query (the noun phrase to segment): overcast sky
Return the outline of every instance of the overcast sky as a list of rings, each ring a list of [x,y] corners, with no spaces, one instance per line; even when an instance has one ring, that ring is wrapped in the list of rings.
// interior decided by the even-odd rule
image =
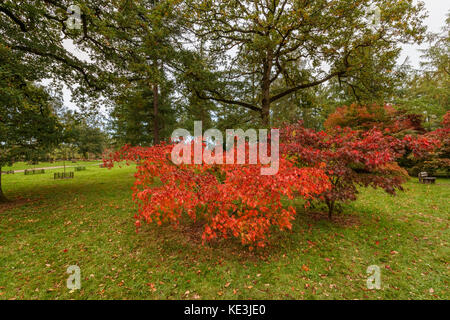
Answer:
[[[429,16],[424,22],[428,27],[428,31],[436,33],[440,33],[445,24],[446,17],[450,10],[450,0],[422,0],[425,4]],[[403,51],[399,62],[403,62],[407,56],[410,58],[410,62],[414,67],[418,67],[419,65],[421,53],[419,50],[420,49],[426,48],[426,44],[421,47],[416,45],[412,46],[408,45],[403,46]]]
[[[450,10],[450,0],[422,0],[425,4],[426,9],[428,12],[428,18],[424,22],[430,32],[439,33],[445,24],[446,17]],[[426,44],[421,46],[413,45],[403,45],[403,51],[398,62],[401,63],[409,56],[411,66],[418,68],[419,67],[421,52],[418,50],[426,48]],[[72,109],[76,109],[76,105],[71,102],[71,96],[70,91],[66,88],[64,91],[64,102],[66,106]],[[88,57],[82,54],[81,55],[79,51],[77,55],[81,58]],[[74,46],[68,45],[68,49],[72,51]]]

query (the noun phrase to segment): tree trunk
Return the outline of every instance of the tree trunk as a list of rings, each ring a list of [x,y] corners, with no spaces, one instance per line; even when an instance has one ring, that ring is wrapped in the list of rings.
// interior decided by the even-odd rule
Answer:
[[[329,220],[332,220],[332,216],[334,209],[335,202],[333,201],[327,201],[326,204],[327,202],[328,210],[328,216]]]
[[[263,99],[262,105],[261,116],[262,121],[262,125],[267,128],[270,126],[270,103],[268,103]]]
[[[153,86],[153,109],[154,121],[153,125],[154,145],[159,144],[160,141],[159,132],[158,122],[159,118],[159,94],[158,85],[155,83]]]
[[[2,181],[1,166],[0,169],[0,203],[4,203],[8,201],[8,200],[4,195],[2,189]]]
[[[263,126],[268,127],[270,126],[270,93],[271,77],[272,65],[273,67],[272,51],[269,49],[267,53],[267,58],[265,62],[263,67],[262,90],[262,97],[261,114],[262,122]]]

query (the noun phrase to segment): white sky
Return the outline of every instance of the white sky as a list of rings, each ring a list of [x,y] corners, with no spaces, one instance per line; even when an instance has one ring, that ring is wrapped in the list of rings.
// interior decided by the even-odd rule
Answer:
[[[428,18],[423,22],[427,26],[429,32],[440,33],[442,28],[444,27],[447,14],[450,13],[450,0],[422,0],[425,4],[426,9],[428,12]],[[428,46],[425,44],[421,46],[415,45],[404,45],[402,54],[399,60],[400,63],[404,61],[406,57],[409,57],[412,66],[418,68],[420,60],[421,53],[418,49],[424,49]]]
[[[429,32],[439,33],[445,24],[446,17],[450,10],[450,0],[420,0],[425,3],[425,7],[428,12],[428,18],[423,22],[427,26]],[[419,67],[421,52],[418,50],[427,48],[427,44],[423,44],[422,46],[414,45],[404,45],[402,53],[398,62],[401,63],[409,56],[411,66],[417,68]],[[71,93],[68,88],[64,88],[63,92],[64,98],[64,105],[72,109],[77,109],[76,105],[71,102]],[[75,52],[73,45],[69,43],[67,45],[67,49],[76,54],[79,58],[88,60],[88,56],[80,52]]]

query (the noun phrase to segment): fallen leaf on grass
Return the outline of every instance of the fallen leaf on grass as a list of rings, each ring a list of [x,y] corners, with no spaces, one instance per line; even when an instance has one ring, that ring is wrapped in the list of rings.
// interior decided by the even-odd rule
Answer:
[[[147,283],[147,284],[154,293],[156,290],[155,285],[152,283]],[[187,292],[189,292],[188,290]]]

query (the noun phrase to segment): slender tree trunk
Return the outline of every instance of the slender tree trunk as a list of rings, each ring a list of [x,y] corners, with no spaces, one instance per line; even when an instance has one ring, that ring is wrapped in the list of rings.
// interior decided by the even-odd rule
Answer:
[[[2,181],[1,166],[0,169],[0,203],[4,203],[8,201],[8,200],[4,195],[2,189]]]
[[[268,127],[270,126],[270,94],[271,74],[273,63],[272,55],[273,55],[272,51],[268,50],[267,54],[267,58],[265,62],[263,67],[262,90],[262,97],[261,114],[262,122],[263,126]]]
[[[261,114],[262,124],[263,126],[268,128],[270,125],[270,103],[268,103],[263,98]]]
[[[160,141],[159,132],[158,122],[159,118],[159,94],[158,85],[155,83],[153,86],[153,103],[154,127],[153,125],[154,145],[159,144]]]
[[[329,220],[332,220],[332,216],[334,209],[335,202],[333,201],[327,201],[328,211],[328,216]]]
[[[159,119],[159,90],[158,83],[156,80],[154,84],[153,82],[153,137],[154,145],[156,145],[160,143]],[[153,66],[155,70],[155,71],[159,71],[159,67],[158,60],[154,58],[153,62]]]

